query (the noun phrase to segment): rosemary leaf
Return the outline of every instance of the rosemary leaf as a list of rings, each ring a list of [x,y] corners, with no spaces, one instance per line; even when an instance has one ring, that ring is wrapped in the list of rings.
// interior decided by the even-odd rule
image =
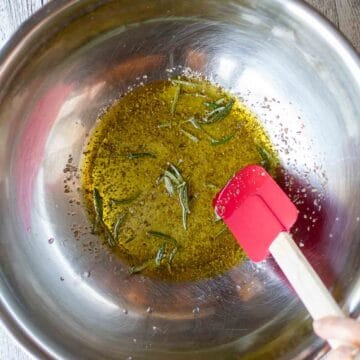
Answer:
[[[99,192],[97,188],[94,188],[93,191],[93,196],[94,208],[96,216],[96,227],[102,221],[103,217],[103,202]]]
[[[184,180],[180,172],[175,166],[176,165],[174,165],[170,163],[169,166],[180,183],[184,182]]]
[[[191,118],[185,122],[190,122],[194,127],[195,128],[202,131],[210,141],[216,141],[203,127],[199,122],[199,121],[194,118]]]
[[[171,123],[163,123],[161,124],[160,124],[156,127],[161,128],[170,128],[171,127]]]
[[[185,93],[182,95],[186,96],[199,97],[203,98],[207,98],[207,96],[203,94],[196,92],[194,93]]]
[[[221,139],[211,139],[210,141],[211,145],[215,146],[220,145],[222,145],[230,141],[235,135],[236,134],[232,134],[228,135]]]
[[[235,100],[231,99],[226,105],[218,107],[207,114],[205,118],[203,118],[200,122],[204,124],[213,124],[227,117],[230,113],[235,102]]]
[[[152,236],[163,239],[173,242],[174,244],[178,244],[177,243],[176,239],[175,239],[171,236],[167,234],[157,231],[149,230],[147,233],[147,235]]]
[[[221,98],[219,99],[214,102],[204,102],[204,104],[205,106],[210,108],[212,109],[216,109],[222,105],[226,99],[225,98]]]
[[[178,247],[175,247],[171,252],[169,256],[169,262],[168,260],[170,267],[175,256],[178,251]]]
[[[136,266],[132,266],[129,270],[130,274],[136,274],[141,272],[147,268],[148,266],[149,268],[150,262],[148,261],[140,265]]]
[[[163,243],[159,249],[156,255],[155,260],[156,266],[160,266],[163,259],[164,259],[165,255],[166,243]]]
[[[222,220],[222,218],[218,215],[216,211],[214,211],[214,222],[216,223]]]
[[[227,100],[225,98],[221,98],[217,100],[216,99],[215,104],[219,106],[225,102],[223,101]]]
[[[209,108],[211,109],[215,109],[219,107],[219,105],[218,105],[214,102],[204,102],[204,105]]]
[[[167,170],[165,170],[163,177],[164,177],[165,185],[169,194],[173,194],[174,193],[173,189],[175,184],[178,192],[180,205],[182,210],[182,220],[183,226],[186,231],[187,227],[187,215],[190,214],[189,205],[189,200],[187,184],[184,179],[180,172],[175,165],[169,163],[169,166]]]
[[[176,111],[176,107],[178,102],[181,89],[181,85],[179,84],[177,84],[175,91],[175,93],[172,101],[171,110],[171,114],[174,115]]]
[[[147,157],[156,158],[156,155],[152,153],[148,152],[141,152],[139,153],[130,153],[126,154],[126,157],[129,159],[135,159]]]
[[[258,145],[256,145],[257,150],[260,155],[262,159],[261,161],[261,165],[268,171],[270,170],[271,164],[271,156],[268,151],[264,148]]]
[[[184,229],[187,230],[187,215],[190,214],[189,206],[188,203],[189,201],[188,196],[187,187],[186,183],[182,183],[184,184],[179,188],[179,199],[182,211],[182,220]]]
[[[219,187],[212,183],[208,183],[210,182],[206,183],[205,182],[205,186],[212,190],[218,190],[219,188]]]
[[[113,235],[111,231],[110,231],[108,227],[103,220],[101,220],[101,224],[104,231],[105,238],[110,246],[113,247],[117,245],[117,241],[115,240]]]
[[[188,184],[184,183],[180,186],[179,190],[179,194],[181,198],[181,200],[180,200],[184,206],[185,209],[187,214],[190,214],[189,205],[188,206],[189,200],[187,186],[187,185]]]
[[[110,206],[115,205],[124,205],[132,203],[134,201],[140,196],[141,192],[139,191],[137,192],[131,196],[126,198],[120,199],[110,199],[110,203],[109,201]]]
[[[108,227],[103,220],[103,201],[97,188],[94,188],[93,193],[93,197],[95,213],[96,215],[95,226],[98,227],[101,225],[101,227],[104,233],[106,239],[110,246],[115,246],[117,243],[114,238],[112,233],[109,229]]]
[[[172,196],[176,193],[175,192],[171,179],[167,176],[165,176],[163,177],[166,189],[169,195]]]
[[[210,118],[216,114],[220,112],[223,112],[225,108],[225,106],[217,106],[216,108],[207,114],[207,117]]]
[[[202,129],[200,125],[195,118],[190,118],[190,119],[186,121],[189,122],[194,126],[194,128],[201,130]]]
[[[124,213],[119,215],[116,222],[114,226],[114,240],[118,242],[118,239],[121,226],[124,224],[127,214],[128,213]]]
[[[165,170],[164,175],[166,177],[167,177],[177,185],[179,186],[180,185],[180,181],[179,180],[173,173],[168,170]]]
[[[168,263],[167,265],[169,273],[171,273],[171,267],[173,260],[175,256],[178,251],[178,247],[175,247],[171,252],[169,256]]]
[[[194,135],[189,132],[185,131],[187,130],[181,129],[180,130],[181,134],[182,133],[192,141],[196,143],[200,142],[199,141],[199,138],[198,138]]]

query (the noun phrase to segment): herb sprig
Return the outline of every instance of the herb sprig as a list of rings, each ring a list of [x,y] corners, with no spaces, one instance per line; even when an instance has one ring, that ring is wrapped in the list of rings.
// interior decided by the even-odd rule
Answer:
[[[222,106],[218,106],[208,113],[200,120],[199,121],[203,124],[213,124],[226,118],[230,113],[235,102],[235,100],[234,99],[230,99],[226,105]]]
[[[233,134],[227,135],[220,139],[215,138],[206,130],[204,128],[200,122],[196,119],[193,117],[185,121],[185,123],[188,122],[196,129],[201,131],[208,139],[209,143],[214,146],[221,145],[222,145],[228,142],[234,138],[235,134]]]
[[[153,261],[154,260],[150,260],[140,265],[136,266],[131,266],[129,270],[130,274],[137,274],[141,272],[150,266]]]
[[[167,258],[167,262],[166,264],[169,272],[171,272],[171,267],[173,260],[179,249],[179,245],[175,238],[169,235],[159,231],[149,230],[146,235],[162,239],[163,241],[158,249],[154,258],[147,261],[137,266],[132,266],[130,269],[130,274],[136,274],[141,272],[151,266],[160,267]]]
[[[164,172],[163,176],[161,178],[164,182],[166,190],[171,197],[177,192],[178,193],[179,201],[181,207],[182,213],[182,221],[184,229],[187,230],[187,218],[190,213],[189,205],[188,184],[184,179],[180,172],[174,165],[170,163],[168,167]]]
[[[114,238],[118,243],[119,239],[119,236],[120,230],[125,221],[127,214],[128,213],[123,213],[118,216],[118,217],[114,227]]]
[[[111,247],[115,246],[117,243],[112,233],[106,224],[103,219],[103,201],[101,196],[97,188],[93,188],[93,201],[95,213],[96,215],[94,232],[96,227],[97,228],[101,228],[104,233],[105,237],[105,238]]]
[[[164,241],[159,248],[156,255],[155,260],[156,266],[160,266],[163,260],[168,256],[168,260],[167,265],[170,273],[171,271],[171,265],[174,258],[179,249],[179,246],[177,241],[171,236],[167,234],[157,231],[156,231],[151,230],[146,233],[150,236],[156,237],[164,240]],[[169,255],[166,254],[169,253]]]
[[[176,107],[178,102],[181,90],[181,86],[182,85],[178,84],[175,89],[175,93],[172,101],[171,108],[171,115],[174,115],[176,111]]]

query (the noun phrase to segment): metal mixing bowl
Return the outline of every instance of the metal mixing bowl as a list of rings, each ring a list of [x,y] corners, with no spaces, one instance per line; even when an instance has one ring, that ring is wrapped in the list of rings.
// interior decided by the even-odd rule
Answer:
[[[288,0],[197,0],[67,1],[57,0],[46,6],[18,31],[0,55],[0,273],[1,283],[0,308],[3,321],[19,341],[38,358],[75,359],[285,359],[314,357],[324,344],[312,334],[309,316],[271,259],[259,265],[247,262],[217,278],[189,283],[164,283],[140,276],[129,276],[126,266],[92,235],[83,233],[89,221],[82,206],[76,169],[86,137],[101,110],[133,84],[163,78],[180,71],[179,65],[198,71],[241,97],[259,116],[279,151],[287,173],[283,177],[283,184],[301,210],[300,220],[294,229],[295,238],[345,310],[356,317],[360,308],[360,171],[360,81],[359,58],[349,44],[320,16],[300,1]]]

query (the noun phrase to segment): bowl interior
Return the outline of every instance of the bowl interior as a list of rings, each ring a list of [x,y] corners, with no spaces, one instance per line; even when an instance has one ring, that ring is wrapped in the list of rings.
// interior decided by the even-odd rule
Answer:
[[[283,170],[278,179],[299,208],[300,216],[293,230],[294,236],[313,265],[347,311],[354,314],[359,310],[360,210],[359,173],[357,169],[360,135],[359,113],[360,77],[357,57],[341,38],[309,9],[296,2],[283,0],[249,1],[143,1],[117,3],[88,1],[50,4],[47,9],[58,9],[46,17],[46,9],[39,16],[40,25],[14,46],[18,52],[6,57],[0,75],[3,91],[0,95],[0,184],[1,188],[0,271],[3,309],[37,348],[57,358],[116,359],[228,359],[265,357],[270,359],[305,358],[321,345],[312,334],[307,313],[272,260],[257,264],[246,262],[217,278],[189,283],[164,283],[140,276],[129,276],[126,266],[87,230],[89,223],[79,189],[79,163],[88,134],[102,110],[132,86],[182,73],[187,67],[204,75],[241,98],[259,117],[280,154]]]

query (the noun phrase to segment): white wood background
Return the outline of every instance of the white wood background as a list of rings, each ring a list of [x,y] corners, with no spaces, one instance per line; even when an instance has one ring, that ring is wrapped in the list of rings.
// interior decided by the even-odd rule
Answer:
[[[360,0],[305,0],[319,10],[322,13],[337,27],[341,30],[346,37],[350,40],[355,48],[360,52]],[[23,21],[25,21],[30,15],[50,0],[0,0],[0,48],[4,45],[7,40]],[[0,360],[31,360],[30,356],[8,335],[0,322]]]

